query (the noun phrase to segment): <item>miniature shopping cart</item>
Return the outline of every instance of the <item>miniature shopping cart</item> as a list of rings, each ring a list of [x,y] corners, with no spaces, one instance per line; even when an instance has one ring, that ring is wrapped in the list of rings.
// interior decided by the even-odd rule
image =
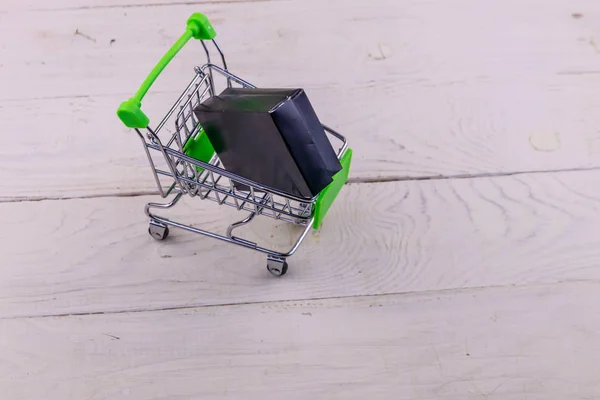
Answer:
[[[236,86],[256,88],[251,84],[229,72],[224,55],[214,39],[216,34],[207,17],[197,12],[188,19],[186,31],[163,57],[151,72],[135,95],[120,105],[116,114],[127,127],[134,128],[142,142],[161,196],[165,198],[173,194],[173,200],[164,204],[150,203],[144,208],[149,220],[149,234],[158,241],[166,239],[172,226],[267,254],[267,269],[273,274],[279,276],[287,272],[286,258],[293,255],[310,230],[319,228],[328,210],[348,178],[352,155],[344,136],[323,125],[336,151],[343,169],[334,176],[333,182],[313,198],[296,197],[238,175],[224,169],[207,136],[194,113],[194,109],[207,98],[218,94],[215,87],[218,80],[228,87]],[[190,83],[155,128],[150,127],[148,118],[141,109],[141,101],[161,72],[192,37],[201,41],[208,63],[194,68],[195,75]],[[249,213],[245,218],[228,226],[225,236],[168,219],[152,213],[151,209],[168,209],[174,206],[184,195],[211,200],[221,205],[227,205]],[[302,231],[291,249],[284,253],[261,247],[258,244],[234,235],[234,230],[260,216],[268,217],[302,226]],[[216,48],[223,66],[212,64],[210,47]]]

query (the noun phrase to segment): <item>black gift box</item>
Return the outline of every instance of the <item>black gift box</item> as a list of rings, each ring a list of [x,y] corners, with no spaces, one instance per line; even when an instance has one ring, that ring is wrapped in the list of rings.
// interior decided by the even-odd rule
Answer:
[[[211,97],[198,106],[194,111],[225,168],[229,171],[267,186],[304,198],[313,198],[332,181],[333,175],[341,170],[341,165],[314,110],[303,89],[265,89],[227,88],[220,95]]]

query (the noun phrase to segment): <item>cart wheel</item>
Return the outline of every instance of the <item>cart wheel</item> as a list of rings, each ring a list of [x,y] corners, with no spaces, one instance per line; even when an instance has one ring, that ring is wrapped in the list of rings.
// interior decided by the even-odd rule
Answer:
[[[276,276],[282,276],[286,274],[288,269],[288,265],[286,261],[279,267],[273,267],[267,264],[267,268],[270,273]]]
[[[267,270],[272,274],[276,276],[282,276],[286,274],[288,269],[288,265],[285,259],[278,258],[269,256],[267,263]]]
[[[164,240],[168,237],[169,233],[169,229],[167,226],[161,225],[152,221],[151,220],[148,231],[151,237],[152,237],[156,240],[160,241]]]

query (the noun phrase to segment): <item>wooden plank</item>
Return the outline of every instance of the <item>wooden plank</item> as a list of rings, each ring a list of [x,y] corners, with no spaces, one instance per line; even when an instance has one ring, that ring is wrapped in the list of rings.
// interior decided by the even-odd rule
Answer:
[[[311,233],[290,262],[290,272],[280,280],[267,274],[265,255],[190,233],[173,230],[166,242],[156,242],[147,235],[147,221],[142,211],[144,203],[156,200],[156,196],[10,203],[0,204],[2,259],[0,267],[0,316],[8,317],[169,308],[174,307],[425,291],[472,287],[600,279],[600,248],[595,244],[600,233],[600,172],[573,172],[569,173],[520,175],[510,177],[349,185],[343,190],[319,232]],[[224,234],[227,225],[246,216],[233,209],[191,199],[165,216]],[[283,250],[292,244],[298,231],[284,225],[280,226],[259,218],[239,233],[242,237]]]
[[[118,8],[125,9],[137,7],[167,7],[175,5],[193,5],[202,9],[206,4],[219,3],[231,3],[250,2],[254,3],[278,1],[284,0],[58,0],[51,3],[36,1],[38,0],[4,0],[0,5],[0,13],[13,13],[16,11],[32,11],[57,12],[69,10],[86,9]]]
[[[70,398],[84,399],[125,398],[137,400],[226,398],[231,399],[285,398],[290,399],[405,399],[532,399],[598,398],[600,367],[600,342],[596,339],[600,325],[600,300],[598,283],[571,283],[542,287],[482,289],[445,293],[435,293],[202,308],[175,311],[51,318],[0,320],[0,388],[7,399],[18,400],[40,398],[55,400]]]
[[[28,99],[34,97],[46,97],[109,94],[132,94],[151,68],[181,34],[187,17],[199,7],[195,5],[177,5],[169,7],[146,7],[127,9],[66,10],[60,13],[61,18],[51,17],[56,13],[15,13],[2,16],[0,34],[15,38],[4,43],[0,51],[3,59],[10,60],[0,71],[0,84],[5,88],[0,99]],[[348,41],[354,29],[365,30],[376,26],[371,19],[352,21],[365,11],[374,8],[366,17],[379,17],[386,8],[396,16],[398,7],[390,9],[385,1],[370,7],[355,5],[341,8],[339,3],[324,4],[313,2],[275,3],[261,10],[259,18],[254,13],[256,6],[248,3],[228,4],[206,4],[202,8],[214,24],[233,71],[260,85],[351,84],[385,78],[384,71],[396,72],[393,64],[380,59],[379,49],[367,47],[373,37]],[[188,82],[193,66],[204,62],[204,54],[197,44],[183,50],[156,86],[156,90],[176,90]],[[389,34],[400,15],[377,28],[377,36]],[[339,49],[334,56],[327,56],[323,51],[329,48]],[[307,29],[297,20],[307,20],[314,29]],[[35,93],[23,92],[24,85],[35,89]],[[36,30],[31,29],[31,18],[36,19]],[[47,79],[61,77],[66,79]]]
[[[356,154],[351,171],[351,180],[390,179],[399,177],[450,176],[521,171],[600,167],[600,138],[596,130],[600,123],[600,97],[596,107],[583,107],[575,99],[585,93],[591,98],[600,91],[589,79],[553,92],[529,119],[522,115],[506,120],[506,108],[487,107],[484,94],[477,93],[483,86],[468,91],[434,88],[410,90],[394,84],[375,87],[363,84],[352,88],[312,88],[307,91],[323,121],[347,136]],[[0,106],[0,118],[6,131],[5,144],[0,150],[0,178],[3,183],[0,193],[0,200],[120,194],[157,191],[146,157],[136,133],[123,127],[114,115],[120,96],[67,99],[10,101]],[[161,94],[149,106],[149,115],[158,119],[173,100],[173,95]],[[498,99],[511,97],[510,90],[498,91]],[[387,104],[406,104],[402,113]],[[458,95],[463,99],[455,104],[447,100]],[[560,110],[560,106],[568,97],[574,100]],[[430,118],[428,110],[436,110],[438,118]],[[551,108],[558,111],[549,114],[544,111]],[[344,103],[341,98],[356,99]],[[378,95],[384,90],[388,96]]]
[[[408,86],[450,86],[468,87],[488,82],[496,89],[508,84],[516,93],[525,82],[536,85],[539,99],[566,79],[575,79],[580,74],[598,73],[600,62],[593,39],[599,32],[600,5],[592,0],[581,0],[577,2],[532,0],[525,4],[516,0],[506,1],[490,7],[474,0],[462,0],[458,3],[413,1],[378,0],[368,4],[339,0],[326,2],[312,1],[273,2],[255,14],[257,5],[250,3],[207,4],[200,7],[213,21],[233,71],[261,85],[351,85],[363,82],[394,82]],[[18,12],[0,16],[0,35],[6,38],[0,51],[3,61],[0,78],[3,89],[0,99],[132,93],[151,67],[182,32],[184,20],[200,6],[192,4],[163,7],[136,7],[128,10],[108,8],[89,10],[68,10],[55,13]],[[196,45],[183,51],[156,88],[175,91],[188,79],[191,68],[204,60]],[[581,13],[585,18],[572,18],[573,11]]]
[[[322,120],[347,135],[356,153],[351,179],[368,180],[599,167],[600,82],[597,78],[600,62],[593,45],[600,15],[600,3],[580,0],[576,3],[530,1],[526,5],[512,0],[490,7],[482,3],[464,0],[459,3],[380,0],[366,4],[331,2],[273,2],[256,14],[256,4],[205,4],[200,8],[213,18],[233,70],[261,86],[305,86]],[[16,12],[0,16],[0,37],[4,37],[0,52],[0,117],[5,144],[0,151],[1,200],[142,193],[154,188],[145,157],[135,137],[127,133],[115,116],[115,108],[128,96],[179,33],[188,14],[198,9],[198,4],[158,7],[110,8],[45,12]],[[184,50],[143,104],[154,121],[160,119],[190,76],[191,66],[202,62],[197,46]],[[296,22],[310,20],[310,29]],[[574,19],[571,10],[585,15]]]

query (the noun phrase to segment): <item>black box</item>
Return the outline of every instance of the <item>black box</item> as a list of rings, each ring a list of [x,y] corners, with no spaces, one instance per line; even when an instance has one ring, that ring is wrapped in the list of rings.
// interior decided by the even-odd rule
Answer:
[[[333,175],[341,170],[341,166],[322,126],[304,91],[300,89],[262,89],[228,88],[219,95],[211,97],[198,106],[194,111],[219,157],[227,170],[267,186],[304,198],[313,198],[332,181]]]

